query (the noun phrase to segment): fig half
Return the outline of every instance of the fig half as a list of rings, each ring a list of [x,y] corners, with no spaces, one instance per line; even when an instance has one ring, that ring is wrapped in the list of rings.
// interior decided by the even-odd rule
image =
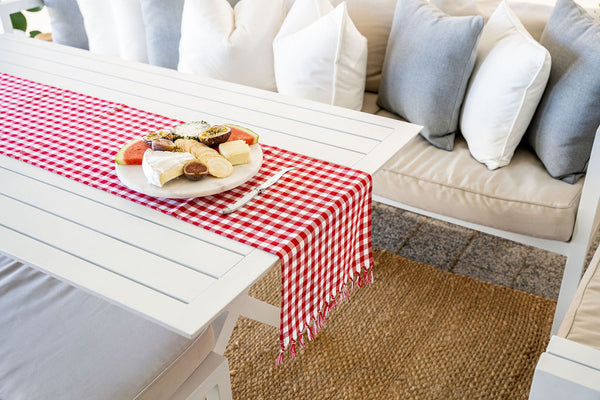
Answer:
[[[197,160],[190,160],[184,164],[183,169],[184,176],[188,179],[193,181],[197,181],[201,179],[208,174],[208,168],[204,164]]]

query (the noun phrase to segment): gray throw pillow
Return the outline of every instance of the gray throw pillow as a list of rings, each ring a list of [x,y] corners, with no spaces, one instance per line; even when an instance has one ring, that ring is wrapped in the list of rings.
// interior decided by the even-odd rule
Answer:
[[[586,171],[596,131],[600,123],[600,22],[596,20],[585,10],[571,0],[558,0],[539,42],[550,52],[552,63],[548,84],[525,138],[533,148],[551,176],[569,183],[575,183]]]
[[[46,6],[48,11],[52,33],[53,42],[83,49],[89,49],[88,40],[85,30],[83,18],[76,0],[43,0]]]
[[[146,32],[146,37],[148,61],[150,64],[173,69],[176,69],[179,61],[179,45],[181,34],[181,24],[184,2],[184,0],[141,0],[141,8]]]
[[[455,134],[458,128],[458,120],[467,85],[475,62],[477,46],[484,23],[482,16],[455,17],[447,15],[432,5],[422,0],[399,0],[395,12],[383,67],[378,103],[382,108],[400,115],[410,122],[424,126],[421,134],[431,143],[437,147],[447,150],[453,150]]]

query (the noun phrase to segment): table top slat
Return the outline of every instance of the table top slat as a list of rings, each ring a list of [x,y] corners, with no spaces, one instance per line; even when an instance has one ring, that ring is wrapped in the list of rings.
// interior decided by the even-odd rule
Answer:
[[[13,172],[0,168],[0,181],[2,185],[0,192],[14,199],[46,211],[62,218],[67,218],[71,221],[140,249],[176,263],[210,277],[218,278],[243,258],[243,256],[175,231],[165,231],[164,227],[113,208],[95,203],[90,203],[87,199]]]
[[[151,209],[145,206],[111,194],[107,192],[67,178],[57,174],[11,158],[0,154],[0,168],[15,172],[24,176],[76,195],[94,204],[101,204],[164,228],[168,232],[177,232],[206,243],[217,248],[221,248],[227,251],[244,256],[253,251],[252,247],[197,227],[173,217]],[[0,193],[2,188],[0,185]]]
[[[386,138],[391,130],[406,123],[369,114],[361,115],[352,110],[303,99],[286,96],[273,92],[189,74],[184,74],[168,69],[160,69],[144,63],[133,63],[113,57],[100,56],[90,52],[64,46],[56,46],[50,49],[41,42],[24,42],[16,40],[3,43],[0,47],[16,56],[21,55],[28,56],[28,48],[33,49],[39,59],[41,55],[46,60],[53,62],[55,66],[63,66],[71,68],[84,69],[91,71],[101,70],[102,74],[120,78],[135,83],[143,82],[147,86],[153,89],[168,89],[176,96],[180,94],[194,95],[209,101],[221,102],[267,115],[273,115],[283,119],[297,120],[308,125],[315,124],[315,114],[319,114],[324,123],[320,128],[334,127],[340,132],[344,132],[369,139],[382,140]],[[385,129],[367,132],[375,126]],[[275,108],[278,113],[272,113]],[[57,53],[63,57],[56,57]]]
[[[190,316],[189,310],[198,300],[188,304],[145,286],[108,271],[78,257],[0,225],[0,240],[3,244],[0,252],[18,261],[25,263],[59,279],[119,306],[124,307],[171,330],[189,338],[195,337],[210,322],[210,318],[200,321],[194,318],[185,323],[186,328],[193,325],[193,329],[180,329],[185,325],[180,322]],[[211,303],[204,301],[205,305]]]
[[[161,257],[129,245],[111,237],[9,197],[0,193],[0,209],[11,211],[2,217],[0,224],[9,229],[29,236],[41,242],[64,251],[105,269],[187,303],[192,300],[215,279]]]

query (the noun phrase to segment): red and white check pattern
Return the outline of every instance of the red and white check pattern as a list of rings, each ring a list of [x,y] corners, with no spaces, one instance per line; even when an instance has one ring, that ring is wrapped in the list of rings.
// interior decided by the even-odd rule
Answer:
[[[262,144],[264,159],[259,173],[245,184],[221,194],[191,199],[161,199],[141,194],[123,186],[117,178],[114,167],[114,155],[123,144],[150,131],[175,126],[179,121],[111,102],[29,81],[0,73],[0,153],[29,163],[158,210],[214,232],[278,255],[282,261],[282,297],[280,339],[281,346],[280,363],[286,348],[291,347],[291,357],[295,357],[295,342],[304,345],[303,332],[307,332],[310,341],[325,320],[325,314],[347,295],[347,285],[357,279],[359,285],[372,280],[371,221],[371,175]],[[222,215],[220,211],[282,168],[291,166],[297,168],[242,209],[230,215]]]

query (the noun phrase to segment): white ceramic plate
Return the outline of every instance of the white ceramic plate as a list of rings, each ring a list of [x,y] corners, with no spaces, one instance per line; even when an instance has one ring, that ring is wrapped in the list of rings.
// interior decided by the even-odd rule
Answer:
[[[262,164],[263,157],[263,153],[259,144],[250,145],[251,153],[251,163],[234,166],[234,171],[232,175],[226,178],[216,178],[209,175],[198,181],[191,181],[182,176],[168,182],[162,187],[160,187],[150,184],[143,173],[141,165],[119,165],[115,164],[117,175],[121,182],[129,188],[144,194],[156,197],[167,198],[190,198],[206,196],[229,190],[244,183],[253,177],[259,170]]]

